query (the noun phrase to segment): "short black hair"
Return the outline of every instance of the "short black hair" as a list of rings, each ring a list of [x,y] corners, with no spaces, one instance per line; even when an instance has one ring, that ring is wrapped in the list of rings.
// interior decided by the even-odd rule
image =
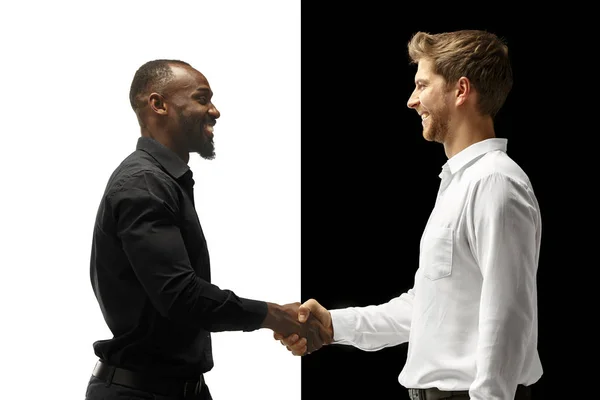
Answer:
[[[131,84],[129,98],[131,106],[136,113],[143,104],[141,97],[144,93],[161,92],[174,77],[171,67],[174,63],[176,65],[191,66],[187,62],[171,59],[158,59],[147,62],[137,69]]]

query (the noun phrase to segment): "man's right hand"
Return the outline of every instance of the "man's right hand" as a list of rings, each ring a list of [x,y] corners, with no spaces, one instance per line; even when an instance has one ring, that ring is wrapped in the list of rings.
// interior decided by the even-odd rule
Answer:
[[[294,337],[301,340],[306,351],[311,352],[318,350],[325,344],[329,344],[332,340],[331,330],[325,327],[319,319],[306,310],[302,310],[302,305],[298,302],[282,305],[272,303],[267,303],[268,310],[266,317],[261,327],[270,329],[291,341]]]
[[[309,299],[298,307],[298,321],[302,323],[306,322],[311,323],[315,317],[325,330],[326,334],[326,339],[324,339],[322,345],[330,344],[333,339],[333,329],[331,315],[329,311],[321,305],[314,299]],[[309,345],[306,339],[293,334],[287,335],[281,332],[275,331],[274,338],[282,343],[293,355],[300,356],[313,352],[321,348],[322,346]]]

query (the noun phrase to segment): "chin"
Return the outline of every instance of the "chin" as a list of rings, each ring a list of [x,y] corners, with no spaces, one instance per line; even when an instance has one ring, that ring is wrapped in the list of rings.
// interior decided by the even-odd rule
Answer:
[[[202,148],[204,149],[199,149],[197,152],[202,158],[207,160],[211,160],[215,158],[215,149],[213,148],[207,149],[209,148]]]

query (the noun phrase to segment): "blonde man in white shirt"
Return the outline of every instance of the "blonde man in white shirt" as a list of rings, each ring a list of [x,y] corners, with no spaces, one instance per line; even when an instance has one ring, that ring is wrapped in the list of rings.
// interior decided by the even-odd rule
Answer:
[[[536,278],[541,240],[541,219],[539,206],[528,176],[506,153],[507,140],[495,136],[494,120],[512,87],[512,72],[506,43],[495,35],[484,31],[466,30],[432,35],[418,31],[408,43],[409,59],[418,66],[415,78],[415,88],[408,101],[408,107],[415,110],[422,119],[423,135],[426,140],[443,144],[448,161],[442,166],[440,187],[435,205],[423,232],[420,244],[420,261],[410,290],[384,304],[369,306],[327,310],[312,298],[304,303],[298,316],[302,322],[310,311],[329,328],[335,344],[349,345],[369,352],[409,342],[406,363],[399,376],[399,383],[407,388],[411,399],[455,399],[494,400],[531,399],[531,384],[539,380],[543,372],[537,348],[538,327]],[[276,336],[295,355],[306,355],[306,341]]]

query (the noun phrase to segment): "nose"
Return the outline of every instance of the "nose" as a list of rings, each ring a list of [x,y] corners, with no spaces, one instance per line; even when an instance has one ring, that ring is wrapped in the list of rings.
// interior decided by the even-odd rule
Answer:
[[[220,118],[220,114],[219,110],[215,107],[215,105],[211,103],[211,106],[208,111],[211,116],[215,119],[216,119]]]
[[[415,93],[414,90],[413,92],[409,98],[407,103],[407,107],[413,109],[415,109],[419,103],[419,101],[418,97]]]

